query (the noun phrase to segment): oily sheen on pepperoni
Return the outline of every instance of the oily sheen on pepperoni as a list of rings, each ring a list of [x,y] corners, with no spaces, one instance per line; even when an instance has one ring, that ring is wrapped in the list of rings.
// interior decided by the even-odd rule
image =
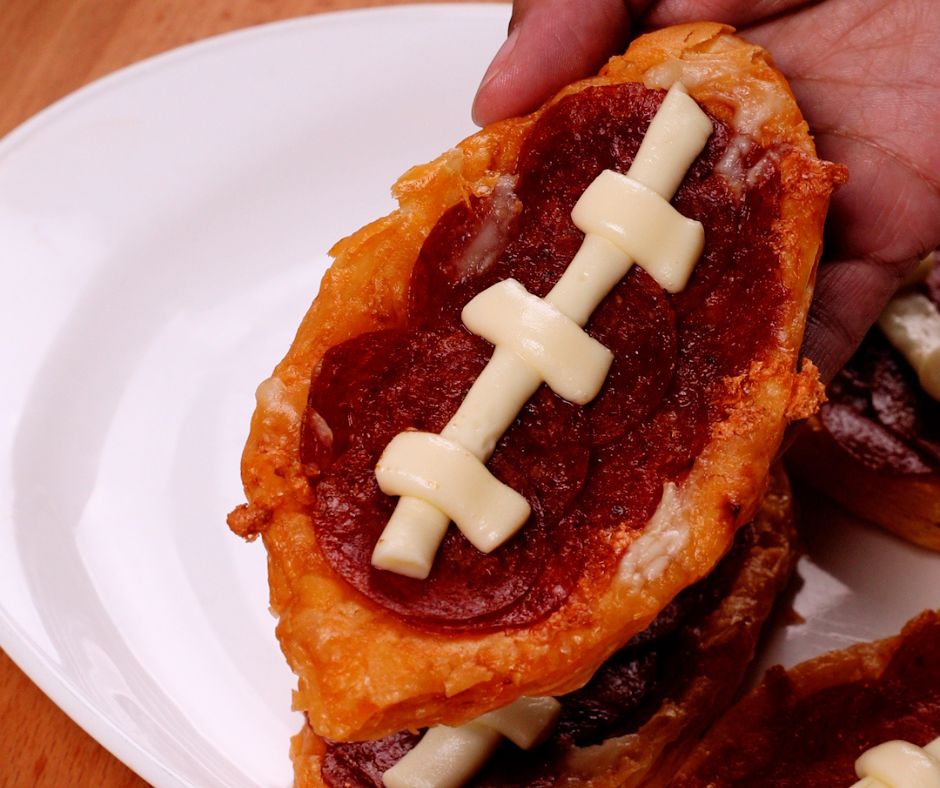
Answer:
[[[544,296],[557,281],[584,239],[569,215],[582,190],[605,168],[626,172],[664,93],[629,84],[586,89],[555,104],[535,124],[523,146],[515,172],[502,176],[490,194],[470,197],[446,211],[426,240],[410,278],[407,327],[356,337],[330,350],[314,372],[302,437],[301,456],[316,492],[314,520],[320,550],[338,574],[375,603],[417,625],[432,629],[479,631],[530,625],[556,609],[584,576],[603,576],[616,566],[609,539],[612,529],[641,529],[658,506],[664,482],[681,480],[706,442],[712,425],[723,416],[723,379],[744,372],[753,356],[773,339],[785,293],[779,281],[776,255],[767,237],[777,214],[779,179],[773,152],[755,146],[748,157],[765,164],[734,190],[716,169],[734,132],[714,118],[715,131],[674,197],[676,209],[705,225],[705,248],[686,290],[671,296],[640,268],[634,267],[596,309],[585,329],[613,352],[616,360],[598,397],[582,409],[566,404],[543,386],[502,440],[488,467],[530,501],[534,515],[516,536],[488,556],[477,551],[451,526],[428,580],[414,580],[372,568],[369,557],[395,503],[377,489],[373,466],[390,439],[404,428],[440,431],[491,354],[491,346],[466,332],[459,315],[469,299],[496,282],[512,276],[537,296]]]

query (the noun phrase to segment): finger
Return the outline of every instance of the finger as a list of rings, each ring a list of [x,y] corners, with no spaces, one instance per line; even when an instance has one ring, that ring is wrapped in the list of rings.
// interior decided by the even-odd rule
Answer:
[[[651,8],[649,13],[642,21],[644,27],[658,27],[706,19],[711,21],[722,22],[736,27],[740,27],[787,13],[800,7],[814,4],[817,0],[661,0]]]
[[[631,10],[638,13],[646,3],[638,0],[593,0],[516,0],[509,35],[484,76],[474,100],[472,114],[474,121],[480,125],[533,110],[564,85],[594,72],[614,53],[624,48],[629,36]]]
[[[866,258],[905,261],[940,245],[940,146],[931,130],[940,125],[940,108],[931,54],[940,28],[940,17],[932,25],[915,23],[893,3],[885,3],[874,17],[874,6],[857,6],[853,0],[835,0],[825,5],[748,31],[748,38],[773,52],[776,65],[787,75],[800,107],[811,128],[820,157],[848,166],[849,182],[835,193],[829,213],[826,254],[838,258]],[[878,51],[875,60],[865,54]]]
[[[802,353],[811,359],[819,369],[823,381],[828,383],[848,360],[903,278],[917,262],[917,257],[891,264],[874,260],[847,260],[825,263],[819,269],[813,302],[809,313]]]

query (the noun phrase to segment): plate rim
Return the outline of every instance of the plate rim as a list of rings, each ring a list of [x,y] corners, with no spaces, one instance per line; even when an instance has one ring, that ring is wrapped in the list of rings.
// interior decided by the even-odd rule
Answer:
[[[241,46],[245,42],[346,22],[358,24],[385,17],[405,17],[430,14],[479,18],[504,16],[509,6],[507,2],[446,2],[408,3],[356,8],[308,14],[240,28],[214,35],[143,58],[106,74],[57,99],[0,137],[0,164],[35,135],[75,108],[105,92],[121,88],[150,73],[218,49]],[[0,600],[0,646],[14,664],[62,711],[89,736],[136,774],[153,785],[192,788],[193,783],[171,768],[149,749],[135,740],[79,691],[70,679],[57,669],[43,649],[39,647]],[[12,435],[1,435],[5,451]],[[2,525],[14,528],[12,515]]]
[[[0,158],[8,154],[31,134],[76,104],[167,64],[210,50],[239,44],[242,40],[273,36],[286,32],[293,32],[294,28],[317,27],[351,18],[408,15],[430,12],[445,15],[461,12],[469,16],[505,14],[510,5],[509,0],[471,0],[467,2],[436,0],[432,2],[409,2],[314,13],[252,25],[213,35],[142,58],[101,76],[60,97],[23,121],[0,137]]]

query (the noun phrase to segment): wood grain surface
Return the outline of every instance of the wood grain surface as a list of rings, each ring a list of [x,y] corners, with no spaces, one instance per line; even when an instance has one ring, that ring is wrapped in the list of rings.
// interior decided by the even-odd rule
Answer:
[[[405,2],[405,0],[0,0],[0,137],[43,108],[94,79],[149,56],[209,36],[257,24],[314,13]],[[0,651],[0,786],[92,788],[146,784],[76,726]]]

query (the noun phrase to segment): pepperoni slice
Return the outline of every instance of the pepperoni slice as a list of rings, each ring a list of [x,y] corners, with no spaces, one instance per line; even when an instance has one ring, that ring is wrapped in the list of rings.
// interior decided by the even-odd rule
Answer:
[[[382,775],[396,763],[417,744],[421,737],[421,733],[403,731],[385,737],[379,740],[337,743],[328,740],[321,767],[321,776],[326,785],[333,787],[357,786],[359,788],[384,788]]]
[[[844,370],[840,372],[829,388],[829,400],[820,411],[821,423],[846,452],[873,470],[886,473],[919,474],[934,472],[940,467],[940,405],[922,391],[914,370],[876,328],[871,330]]]
[[[439,331],[421,332],[404,329],[392,329],[360,335],[329,350],[315,372],[311,385],[305,424],[316,425],[317,419],[309,413],[313,410],[332,433],[330,457],[341,455],[355,438],[384,447],[398,432],[409,429],[439,432],[457,408],[488,359],[491,347],[483,340],[464,332]],[[302,431],[301,459],[305,464],[314,463],[327,452],[320,430],[313,426]],[[441,368],[447,369],[447,385],[441,386]]]
[[[824,426],[840,445],[857,460],[873,470],[906,474],[918,474],[929,473],[931,469],[915,451],[903,441],[879,424],[867,418],[855,409],[840,403],[831,403],[819,415]]]
[[[599,306],[587,327],[588,332],[612,352],[615,358],[602,391],[586,408],[591,418],[593,444],[597,445],[611,442],[627,433],[635,425],[643,422],[661,405],[665,394],[671,384],[677,360],[677,337],[674,313],[662,288],[643,269],[635,268]]]
[[[918,412],[918,401],[917,392],[920,386],[912,369],[891,353],[886,341],[880,337],[873,337],[868,350],[874,351],[870,362],[867,366],[871,367],[871,379],[878,381],[878,385],[871,390],[871,402],[873,410],[882,423],[899,436],[907,440],[916,440],[925,430]]]
[[[522,206],[514,192],[515,177],[503,176],[497,182],[491,194],[485,197],[472,196],[467,201],[458,203],[443,215],[425,241],[412,273],[409,290],[409,317],[412,325],[423,327],[438,325],[458,326],[463,306],[480,291],[502,279],[501,268],[495,265],[503,253]]]
[[[756,219],[773,211],[779,194],[779,172],[769,168],[764,181],[744,195],[742,204],[738,205],[718,175],[682,186],[675,202],[678,210],[703,222],[709,240],[687,287],[671,298],[677,312],[683,354],[704,389],[728,375],[743,371],[742,360],[752,358],[760,347],[772,339],[769,328],[779,322],[782,305],[785,301],[785,288],[777,277],[763,275],[768,253],[767,228]]]
[[[381,493],[374,477],[374,467],[380,452],[356,447],[338,460],[324,476],[318,488],[316,511],[320,547],[330,564],[350,584],[371,599],[415,622],[431,622],[454,628],[465,622],[497,613],[526,594],[538,578],[538,559],[545,560],[544,522],[534,506],[534,515],[517,536],[499,550],[487,555],[481,554],[454,528],[450,529],[439,550],[431,573],[426,580],[417,580],[372,567],[370,561],[372,551],[394,508],[395,500]]]

